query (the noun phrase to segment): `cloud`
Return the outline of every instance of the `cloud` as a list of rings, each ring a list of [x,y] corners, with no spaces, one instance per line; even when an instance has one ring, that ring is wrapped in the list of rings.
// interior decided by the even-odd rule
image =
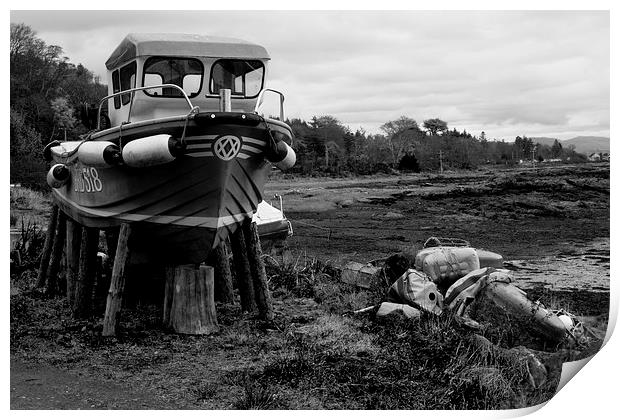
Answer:
[[[127,32],[185,32],[237,37],[264,45],[272,55],[269,85],[286,93],[287,115],[309,119],[314,115],[332,114],[353,129],[360,127],[375,133],[384,122],[406,115],[419,121],[436,116],[447,121],[450,126],[476,133],[484,130],[489,137],[513,139],[517,135],[609,135],[610,26],[608,12],[562,11],[467,11],[314,11],[310,12],[260,11],[73,11],[13,11],[10,21],[27,23],[48,43],[61,45],[72,62],[81,63],[97,73],[104,74],[104,61]]]

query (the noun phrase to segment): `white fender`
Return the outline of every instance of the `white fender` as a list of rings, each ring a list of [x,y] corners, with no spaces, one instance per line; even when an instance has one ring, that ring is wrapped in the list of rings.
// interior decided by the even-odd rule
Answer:
[[[296,154],[294,150],[287,144],[282,141],[277,143],[277,147],[276,154],[279,159],[272,162],[275,166],[282,170],[287,170],[294,166],[296,162]]]
[[[70,177],[70,171],[66,165],[62,164],[54,164],[48,172],[46,179],[49,186],[56,189],[61,187],[66,184]]]
[[[184,150],[178,146],[179,141],[166,134],[161,134],[142,138],[131,141],[124,146],[122,150],[122,157],[125,164],[132,167],[145,167],[163,164],[171,162],[177,157],[175,156]]]
[[[111,167],[121,162],[119,147],[113,143],[106,141],[88,141],[81,144],[77,152],[78,160],[85,165],[97,167]]]

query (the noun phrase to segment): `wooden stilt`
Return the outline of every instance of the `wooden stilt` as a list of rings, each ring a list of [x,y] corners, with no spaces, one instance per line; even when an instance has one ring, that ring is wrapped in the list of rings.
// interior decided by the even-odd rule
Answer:
[[[121,308],[123,292],[125,285],[125,272],[130,255],[130,251],[127,245],[129,237],[131,233],[131,226],[125,222],[121,226],[117,245],[115,255],[109,292],[107,298],[106,307],[103,325],[103,336],[112,336],[116,335],[116,329],[118,321],[118,314]]]
[[[66,225],[66,282],[67,280],[66,294],[67,300],[70,306],[72,306],[74,301],[75,287],[79,271],[79,263],[81,244],[82,226],[76,222],[69,218],[67,218]]]
[[[163,311],[162,322],[164,326],[170,326],[170,311],[174,294],[174,286],[175,266],[165,266],[164,298]]]
[[[168,269],[166,282],[171,285],[166,290],[172,292],[165,300],[165,305],[169,305],[169,310],[165,310],[168,314],[166,326],[170,327],[177,333],[197,335],[206,335],[219,331],[216,314],[214,299],[214,268],[203,264],[198,267],[194,265],[180,265]]]
[[[233,288],[232,281],[232,277],[227,249],[225,242],[221,242],[213,252],[212,259],[215,272],[215,300],[224,303],[230,303],[234,302]]]
[[[120,232],[120,227],[115,227],[111,228],[105,229],[105,233],[107,249],[107,253],[109,260],[109,264],[113,265],[113,262],[115,255]]]
[[[260,318],[268,321],[272,321],[274,317],[273,307],[267,281],[267,277],[263,260],[261,259],[262,253],[260,239],[256,223],[252,222],[243,224],[244,234],[247,240],[247,248],[248,259],[252,275],[256,305],[257,303]]]
[[[58,291],[58,280],[57,278],[62,256],[64,246],[66,226],[66,217],[63,212],[59,212],[57,218],[57,224],[53,242],[51,255],[47,269],[45,287],[45,294],[49,296],[55,295]]]
[[[99,230],[95,228],[83,227],[80,249],[79,266],[78,275],[74,287],[74,292],[73,313],[76,318],[85,318],[91,315],[92,299],[92,287],[96,270],[96,256],[98,248]]]
[[[44,245],[41,257],[38,276],[36,286],[38,288],[45,286],[46,282],[47,271],[52,251],[52,246],[56,230],[59,210],[57,205],[53,205],[49,221]]]
[[[236,279],[240,297],[241,305],[243,311],[252,312],[256,310],[256,308],[252,277],[247,254],[246,240],[244,234],[244,229],[240,227],[236,231],[230,238],[235,270]]]

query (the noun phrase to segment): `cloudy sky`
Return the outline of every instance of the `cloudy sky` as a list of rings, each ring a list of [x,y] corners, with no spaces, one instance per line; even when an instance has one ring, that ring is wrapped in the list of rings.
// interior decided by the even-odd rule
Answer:
[[[11,11],[11,22],[28,24],[48,44],[60,45],[72,63],[81,63],[106,80],[104,61],[128,32],[181,32],[242,38],[265,46],[272,57],[269,86],[285,92],[287,116],[308,119],[315,115],[333,115],[354,130],[361,127],[370,132],[377,132],[384,122],[406,115],[421,123],[425,119],[437,117],[447,121],[449,126],[477,134],[484,130],[489,138],[513,140],[516,135],[555,137],[565,139],[579,135],[609,136],[610,72],[610,34],[609,13],[602,11],[313,11],[134,11]]]

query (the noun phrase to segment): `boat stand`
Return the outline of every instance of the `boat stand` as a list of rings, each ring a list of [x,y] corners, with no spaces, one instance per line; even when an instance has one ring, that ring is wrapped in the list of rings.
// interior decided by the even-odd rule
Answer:
[[[256,223],[247,218],[230,237],[231,259],[224,241],[211,254],[208,264],[170,266],[166,268],[166,281],[163,303],[163,325],[178,333],[201,335],[219,331],[214,301],[232,304],[235,300],[233,289],[232,274],[234,269],[242,311],[250,313],[258,311],[258,318],[269,322],[273,321],[274,315]],[[53,205],[36,285],[50,295],[58,295],[64,288],[66,297],[75,318],[83,319],[94,316],[96,278],[99,274],[97,267],[97,257],[100,229],[83,226],[67,216]],[[112,274],[106,300],[104,319],[102,336],[115,336],[119,322],[130,254],[128,242],[133,227],[128,223],[123,223],[119,229],[105,229],[107,250],[112,261]],[[59,266],[64,252],[66,271],[66,290],[58,277]]]

